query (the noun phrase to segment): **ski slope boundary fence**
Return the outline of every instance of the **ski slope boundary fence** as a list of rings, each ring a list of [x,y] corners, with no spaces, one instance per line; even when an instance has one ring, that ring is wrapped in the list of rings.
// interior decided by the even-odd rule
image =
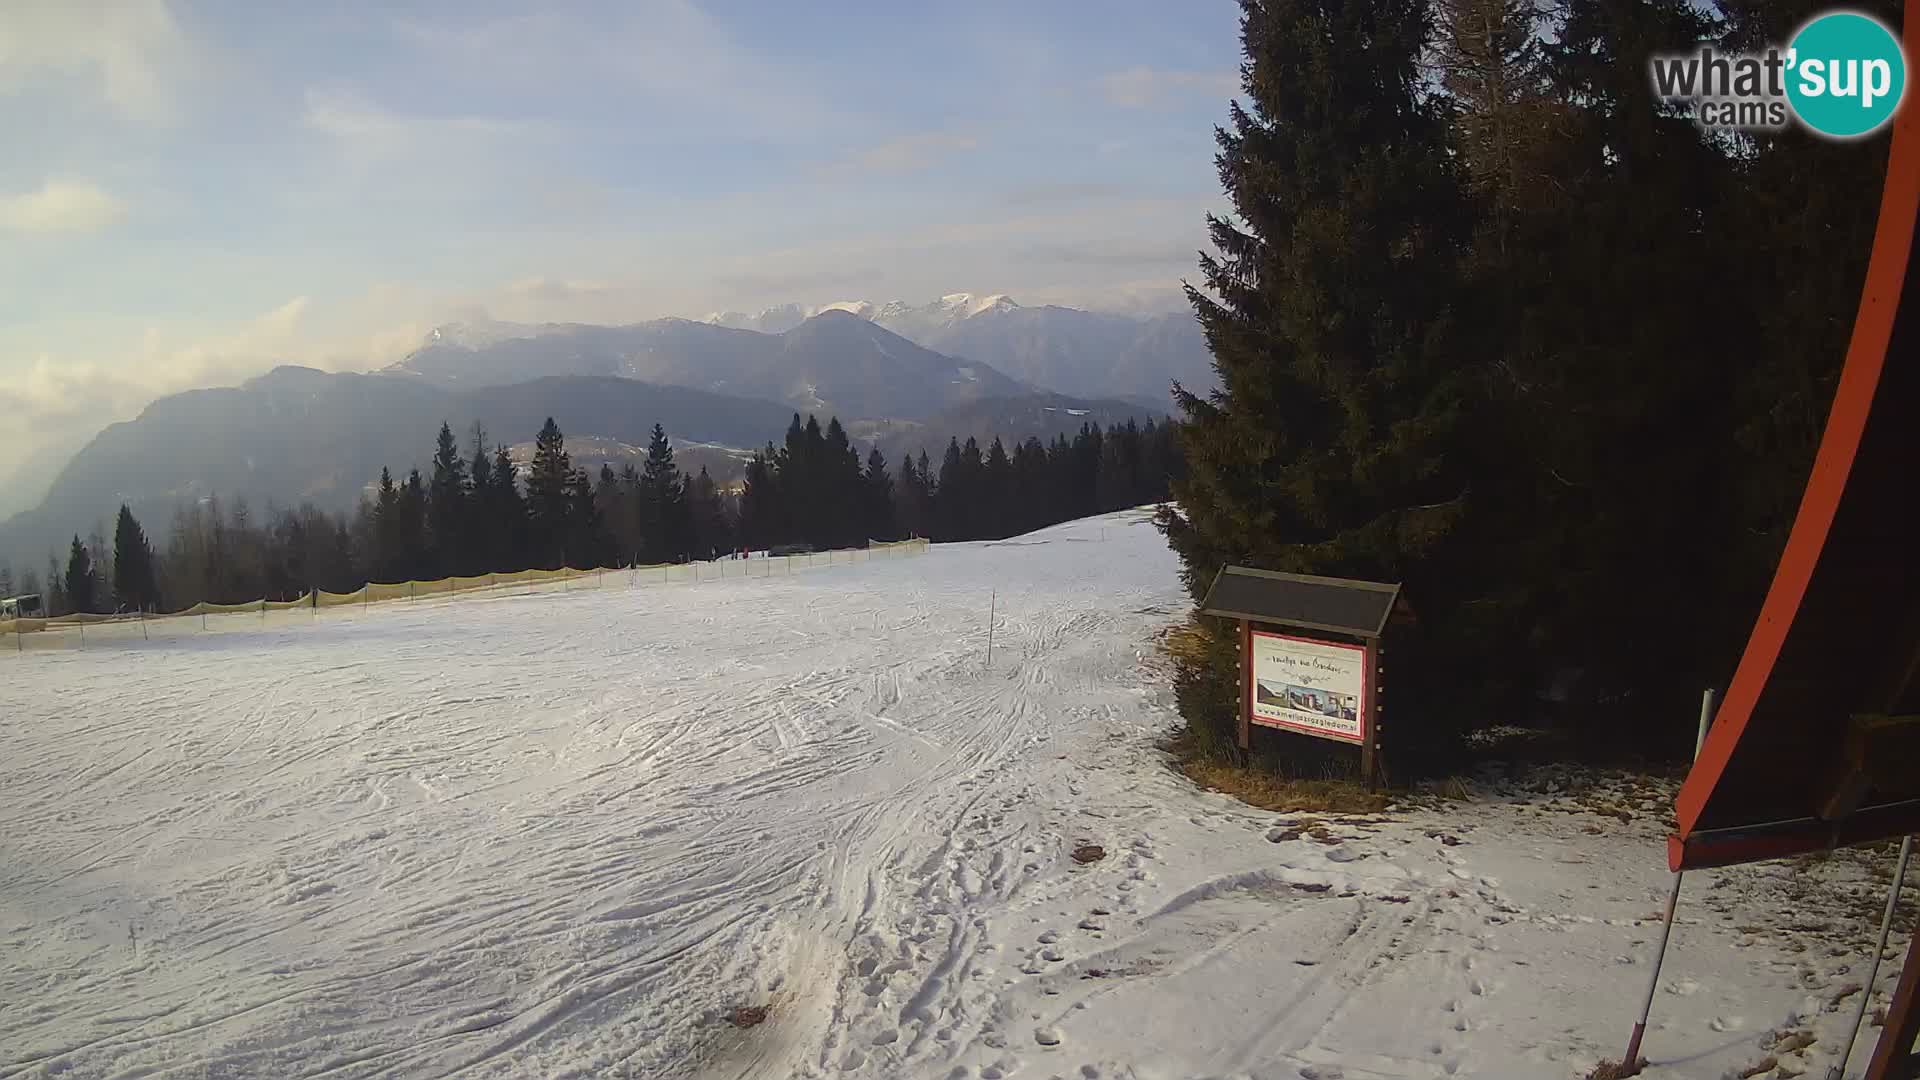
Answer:
[[[314,619],[330,608],[356,608],[439,599],[612,588],[630,588],[742,578],[781,577],[816,568],[917,555],[928,551],[927,539],[892,542],[871,541],[866,547],[797,554],[595,569],[528,570],[421,581],[369,583],[348,594],[316,589],[290,601],[258,600],[234,604],[199,603],[173,614],[74,614],[56,617],[0,620],[0,652],[18,652],[45,647],[84,647],[88,627],[122,641],[137,630],[143,639],[155,632],[184,628],[196,631],[240,625],[242,616],[266,623],[272,613],[308,611]]]

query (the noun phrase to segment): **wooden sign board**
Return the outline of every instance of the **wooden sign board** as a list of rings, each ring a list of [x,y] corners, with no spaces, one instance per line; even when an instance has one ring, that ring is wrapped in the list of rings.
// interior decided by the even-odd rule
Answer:
[[[1366,707],[1371,685],[1369,647],[1258,630],[1243,622],[1243,655],[1250,658],[1245,682],[1248,698],[1245,709],[1249,723],[1359,745],[1368,742],[1369,717]]]
[[[1360,747],[1362,775],[1371,783],[1379,777],[1383,637],[1390,620],[1406,616],[1398,585],[1357,580],[1298,575],[1231,566],[1221,569],[1200,608],[1203,614],[1236,619],[1240,625],[1242,705],[1237,741],[1244,750],[1251,748],[1251,728],[1257,726],[1340,742]]]

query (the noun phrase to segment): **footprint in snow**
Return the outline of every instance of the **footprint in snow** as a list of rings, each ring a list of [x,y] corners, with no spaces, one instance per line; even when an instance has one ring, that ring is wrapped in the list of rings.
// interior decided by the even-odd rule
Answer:
[[[1049,1047],[1058,1046],[1061,1041],[1061,1034],[1057,1029],[1049,1027],[1036,1028],[1034,1034],[1035,1040],[1039,1045]]]

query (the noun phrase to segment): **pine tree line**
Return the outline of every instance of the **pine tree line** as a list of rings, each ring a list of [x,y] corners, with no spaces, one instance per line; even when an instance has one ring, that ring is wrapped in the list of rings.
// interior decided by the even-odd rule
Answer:
[[[1217,166],[1235,213],[1208,219],[1213,251],[1200,260],[1206,290],[1189,289],[1223,384],[1217,395],[1177,394],[1187,471],[1162,522],[1197,599],[1223,563],[1404,582],[1424,625],[1419,665],[1397,664],[1398,739],[1535,716],[1548,687],[1618,745],[1689,747],[1699,687],[1725,684],[1763,594],[1813,457],[1859,295],[1888,142],[1837,144],[1795,133],[1711,134],[1652,97],[1647,56],[1711,41],[1729,50],[1783,41],[1810,10],[1799,0],[1744,0],[1712,6],[1680,0],[1242,0],[1243,94],[1217,135]],[[1224,742],[1237,705],[1237,661],[1229,628],[1205,619],[1178,672],[1182,706],[1197,732]],[[1892,4],[1869,6],[1897,27]]]
[[[1058,436],[1050,447],[1030,438],[1009,455],[998,438],[983,452],[974,439],[950,443],[936,471],[924,451],[902,463],[897,481],[878,448],[862,458],[836,417],[825,426],[796,414],[782,444],[754,454],[739,493],[724,493],[704,467],[690,476],[679,469],[665,429],[655,424],[642,466],[602,467],[596,480],[572,464],[561,429],[548,418],[524,474],[504,445],[491,445],[476,425],[463,452],[448,424],[440,425],[426,476],[415,468],[398,480],[389,467],[351,515],[334,515],[309,504],[255,514],[247,502],[210,498],[176,508],[164,547],[156,550],[128,507],[121,506],[110,546],[98,527],[86,542],[75,535],[63,562],[49,556],[45,613],[181,610],[201,601],[226,604],[293,599],[313,588],[347,594],[364,584],[557,568],[591,569],[706,559],[734,550],[794,546],[824,550],[916,536],[945,540],[999,538],[1079,516],[1163,500],[1178,457],[1170,425],[1084,426],[1072,440]],[[12,595],[12,570],[0,565],[0,595]],[[18,583],[21,592],[39,592],[39,579],[31,571]]]
[[[836,417],[823,430],[812,415],[802,422],[796,413],[781,446],[768,445],[749,462],[738,514],[741,543],[756,548],[796,544],[819,548],[843,547],[874,539],[916,536],[943,542],[1003,538],[1079,517],[1165,500],[1180,458],[1171,426],[1131,421],[1104,429],[1086,423],[1072,440],[1061,434],[1049,445],[1031,436],[1010,453],[996,436],[984,452],[975,438],[951,439],[936,471],[925,450],[902,461],[896,479],[879,449],[870,450],[863,464]]]

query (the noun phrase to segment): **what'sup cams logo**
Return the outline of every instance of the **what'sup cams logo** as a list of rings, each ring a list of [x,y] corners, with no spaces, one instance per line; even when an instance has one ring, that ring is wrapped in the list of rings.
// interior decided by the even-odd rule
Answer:
[[[1785,48],[1771,47],[1760,53],[1728,54],[1704,45],[1695,53],[1657,55],[1649,61],[1655,93],[1665,101],[1691,104],[1694,120],[1705,130],[1782,130],[1792,117],[1818,136],[1848,140],[1872,134],[1888,123],[1900,106],[1906,86],[1907,63],[1898,38],[1876,18],[1849,10],[1820,14],[1802,26]]]

